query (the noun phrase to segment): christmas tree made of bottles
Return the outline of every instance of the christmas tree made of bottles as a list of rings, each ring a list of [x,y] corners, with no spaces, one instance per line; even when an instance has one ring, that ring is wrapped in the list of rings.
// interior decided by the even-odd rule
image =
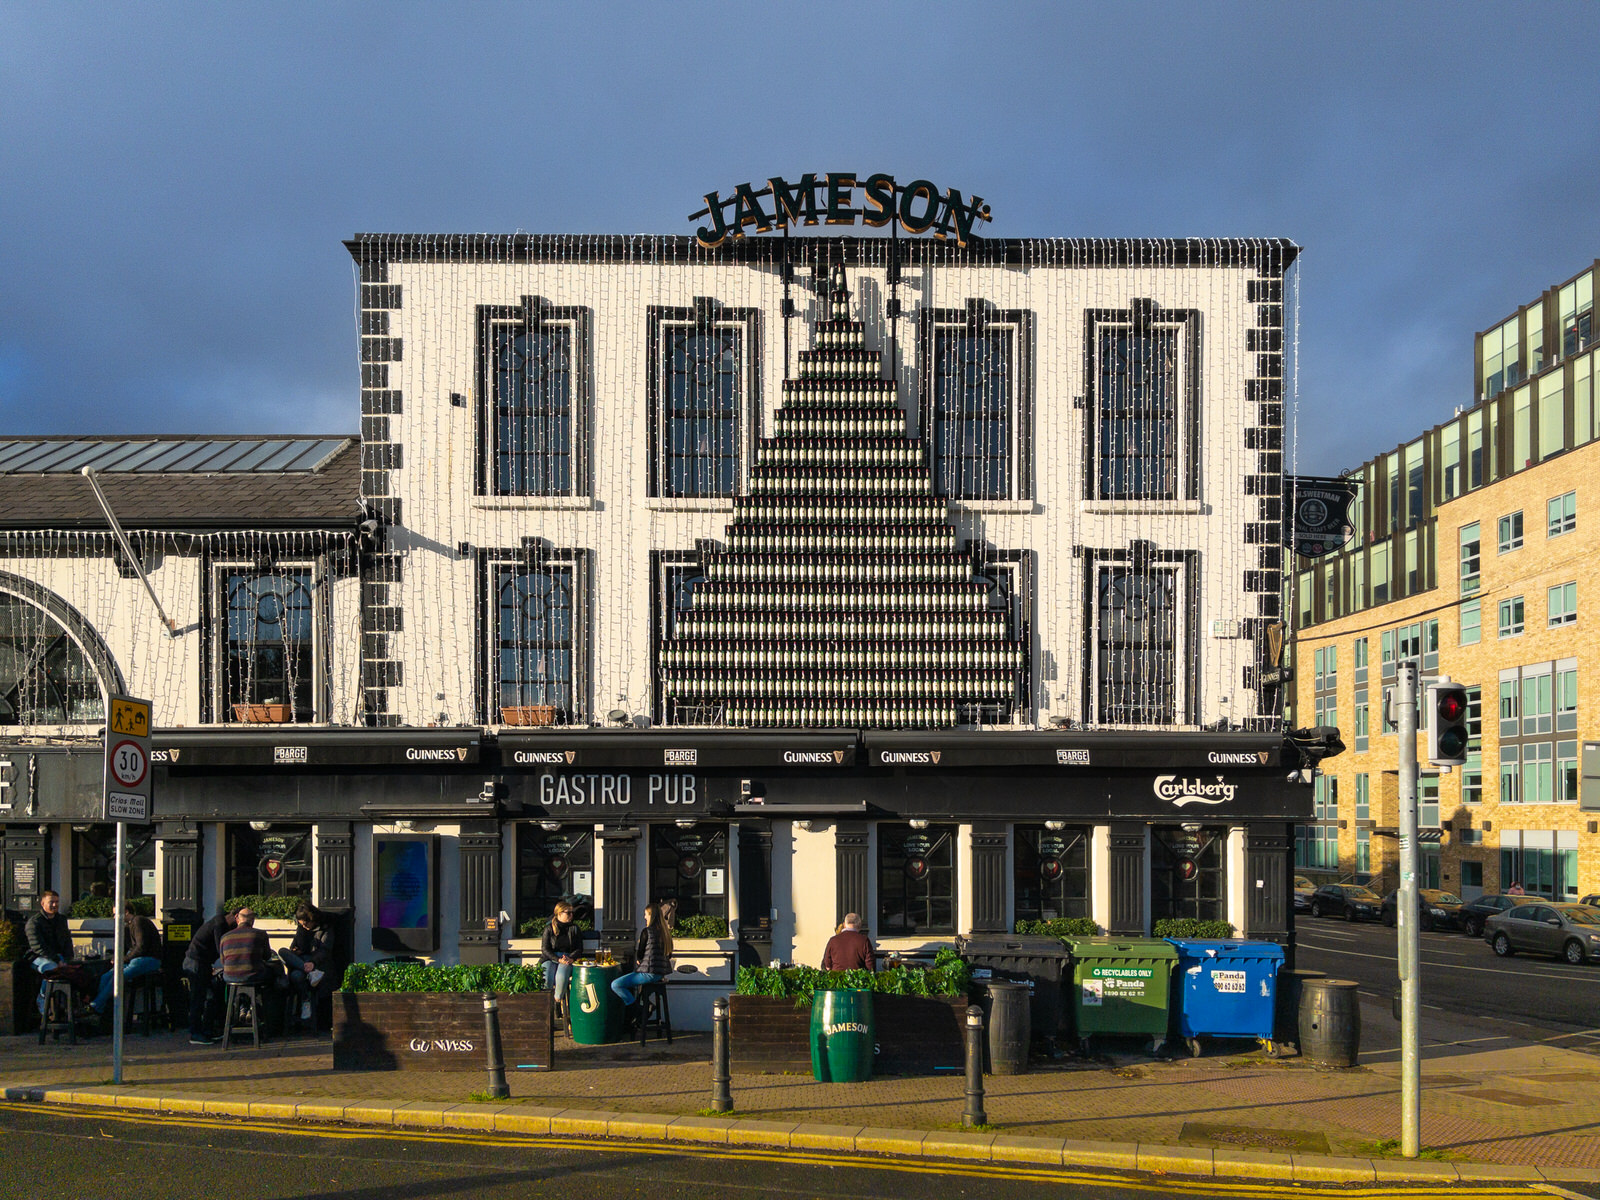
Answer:
[[[737,496],[724,550],[701,552],[702,581],[659,651],[668,722],[755,727],[939,728],[1010,712],[1017,699],[1023,652],[1008,608],[990,607],[991,583],[977,576],[973,550],[959,543],[946,500],[936,495],[924,445],[910,437],[894,380],[881,378],[881,351],[866,349],[863,322],[851,319],[843,267],[836,264],[812,349],[799,351],[799,378],[786,379],[773,437],[759,441],[747,495]]]

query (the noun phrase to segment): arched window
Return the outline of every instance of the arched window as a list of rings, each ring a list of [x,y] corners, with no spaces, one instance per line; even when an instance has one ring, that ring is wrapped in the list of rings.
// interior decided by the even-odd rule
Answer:
[[[87,655],[57,619],[36,605],[16,595],[0,591],[0,726],[91,724],[105,721],[103,686]]]

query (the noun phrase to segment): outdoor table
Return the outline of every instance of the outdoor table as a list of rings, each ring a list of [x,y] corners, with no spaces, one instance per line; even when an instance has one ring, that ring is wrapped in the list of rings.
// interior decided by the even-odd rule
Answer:
[[[572,1040],[583,1045],[601,1045],[623,1040],[623,1004],[611,989],[611,983],[622,975],[622,968],[615,964],[606,965],[581,961],[574,964],[571,972],[567,1001]]]

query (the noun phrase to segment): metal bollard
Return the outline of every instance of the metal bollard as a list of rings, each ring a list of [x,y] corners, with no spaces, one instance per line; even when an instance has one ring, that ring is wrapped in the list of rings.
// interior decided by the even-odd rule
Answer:
[[[984,1044],[983,1012],[978,1006],[968,1006],[965,1029],[966,1069],[966,1107],[961,1122],[968,1127],[988,1124],[984,1104],[983,1060]]]
[[[713,1003],[713,1086],[712,1109],[717,1112],[731,1112],[734,1107],[730,1086],[731,1080],[729,1066],[729,1000],[725,997],[716,997]]]
[[[489,1077],[488,1094],[495,1099],[507,1099],[510,1093],[505,1074],[498,1018],[498,1004],[494,993],[486,992],[483,996],[486,1026],[487,1069]]]

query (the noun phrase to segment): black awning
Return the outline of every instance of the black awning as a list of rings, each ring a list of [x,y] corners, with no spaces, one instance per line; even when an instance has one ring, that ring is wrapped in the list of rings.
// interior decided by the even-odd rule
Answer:
[[[1279,767],[1283,746],[1281,733],[1100,731],[1096,732],[1016,732],[965,731],[891,732],[864,731],[865,765],[932,771],[983,767],[1052,768],[1067,774],[1115,769],[1262,769]]]
[[[499,735],[500,764],[505,770],[580,771],[603,769],[686,770],[713,768],[763,769],[786,768],[823,774],[856,766],[858,743],[854,732],[826,734],[799,732],[700,730],[659,731],[566,729],[557,725],[537,733]]]
[[[152,761],[172,769],[228,767],[266,767],[290,770],[307,767],[422,766],[434,771],[480,762],[480,731],[476,729],[335,729],[276,724],[269,727],[232,726],[201,730],[156,730],[152,736]]]

